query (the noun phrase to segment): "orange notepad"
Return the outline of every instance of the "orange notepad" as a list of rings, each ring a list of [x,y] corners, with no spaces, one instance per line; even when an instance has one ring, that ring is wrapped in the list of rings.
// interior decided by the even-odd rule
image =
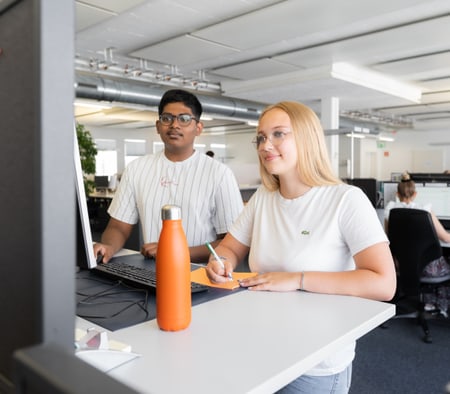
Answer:
[[[211,282],[206,273],[205,268],[199,268],[191,272],[191,281],[202,284],[207,286],[232,290],[239,287],[238,279],[243,279],[249,277],[255,276],[258,274],[254,272],[233,272],[233,280],[228,281],[223,283],[217,283]]]

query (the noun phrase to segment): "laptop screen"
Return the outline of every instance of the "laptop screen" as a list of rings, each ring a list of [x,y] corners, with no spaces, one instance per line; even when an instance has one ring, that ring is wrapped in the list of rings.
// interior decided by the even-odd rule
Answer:
[[[94,255],[92,235],[90,225],[86,194],[85,191],[83,175],[76,130],[74,126],[74,157],[76,190],[77,200],[78,201],[77,208],[77,254],[76,263],[78,267],[90,269],[96,267],[97,263]]]

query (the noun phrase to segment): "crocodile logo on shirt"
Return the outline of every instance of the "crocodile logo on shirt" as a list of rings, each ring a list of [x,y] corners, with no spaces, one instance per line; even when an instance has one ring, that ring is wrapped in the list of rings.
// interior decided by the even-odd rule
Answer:
[[[307,230],[302,230],[301,233],[301,235],[308,235],[311,233]]]

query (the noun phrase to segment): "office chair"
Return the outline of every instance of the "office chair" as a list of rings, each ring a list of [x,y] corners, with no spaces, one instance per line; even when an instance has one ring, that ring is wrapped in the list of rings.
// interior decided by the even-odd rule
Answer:
[[[417,318],[424,332],[424,341],[431,344],[432,340],[427,321],[432,315],[425,311],[423,297],[424,293],[437,292],[438,287],[450,280],[450,276],[435,278],[425,278],[421,276],[424,267],[430,262],[442,256],[442,248],[429,212],[424,210],[405,208],[395,208],[390,211],[388,226],[388,237],[390,241],[390,249],[397,262],[397,291],[393,301],[397,307],[397,317],[404,317]]]

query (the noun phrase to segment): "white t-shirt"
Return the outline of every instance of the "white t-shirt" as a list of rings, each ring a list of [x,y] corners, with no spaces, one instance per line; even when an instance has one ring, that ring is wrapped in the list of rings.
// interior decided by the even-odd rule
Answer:
[[[359,188],[345,184],[330,186],[314,187],[301,197],[289,200],[282,197],[279,192],[269,192],[264,186],[260,187],[252,197],[237,220],[230,229],[230,233],[240,242],[251,247],[249,257],[249,265],[252,271],[261,272],[287,271],[291,272],[308,271],[338,271],[353,270],[355,266],[352,256],[366,248],[378,243],[388,241],[387,237],[375,210],[367,197]],[[323,376],[339,373],[349,365],[354,357],[355,342],[318,365],[305,374],[310,375]]]
[[[243,208],[243,201],[234,175],[228,167],[206,155],[196,151],[190,158],[181,162],[173,162],[167,159],[163,152],[138,158],[129,164],[123,174],[118,189],[107,212],[114,218],[127,223],[135,224],[140,218],[144,243],[158,241],[162,225],[161,214],[161,209],[166,203],[181,206],[182,222],[189,246],[197,246],[215,240],[218,234],[226,233]]]

